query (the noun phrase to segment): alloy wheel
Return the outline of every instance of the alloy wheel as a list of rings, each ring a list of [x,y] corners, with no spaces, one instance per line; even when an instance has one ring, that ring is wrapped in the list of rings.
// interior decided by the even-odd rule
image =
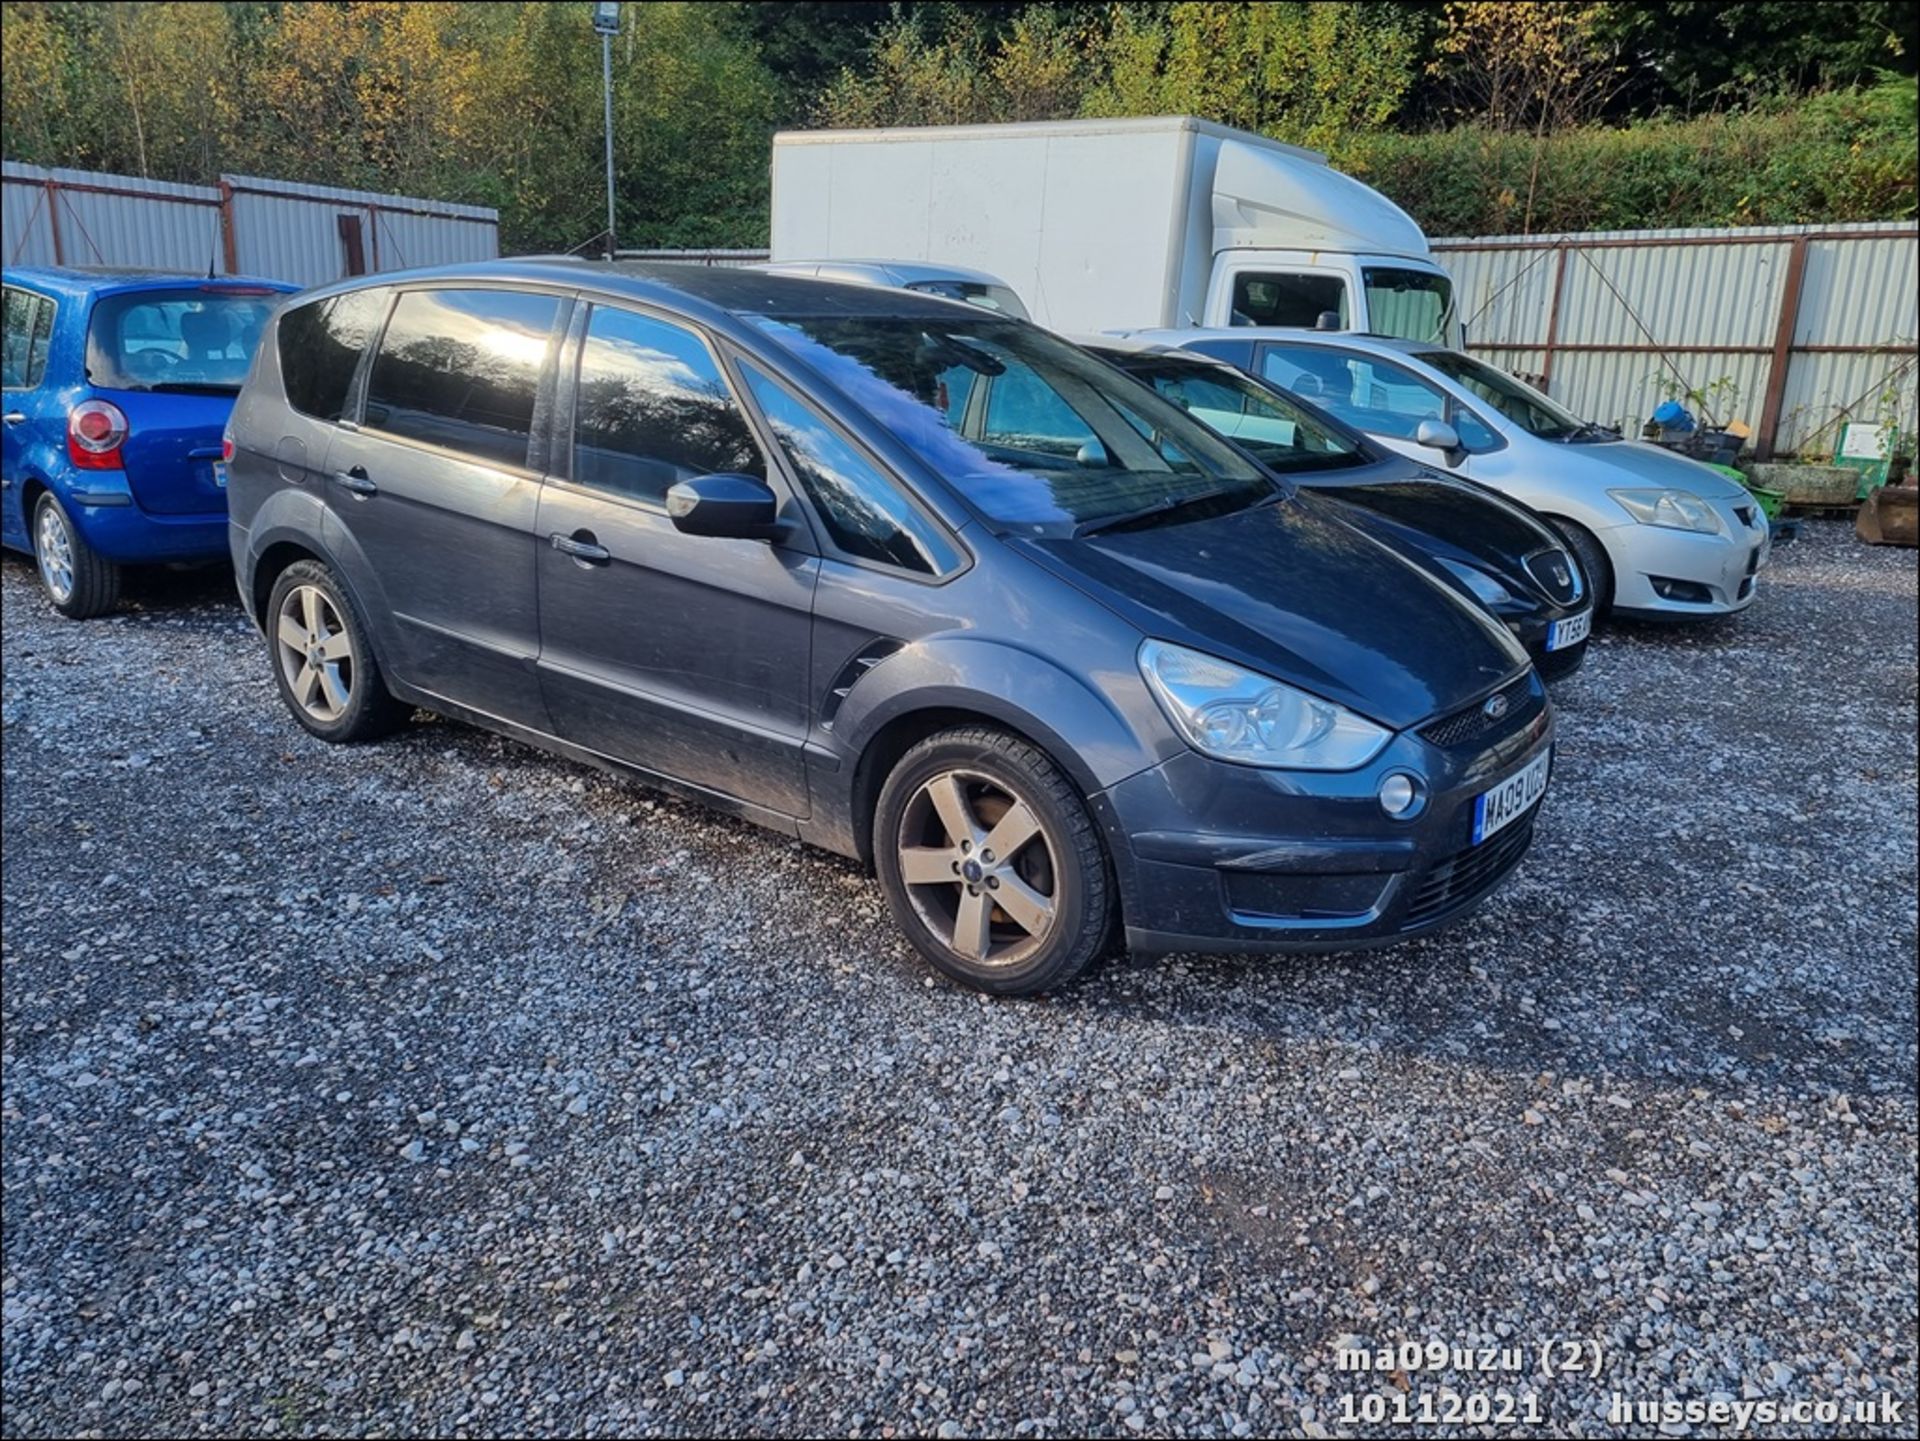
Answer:
[[[41,575],[50,594],[56,602],[64,603],[70,600],[74,591],[74,561],[72,543],[64,518],[56,508],[50,504],[41,506],[38,519],[36,553]]]
[[[913,907],[928,929],[958,956],[975,965],[1012,966],[1026,959],[1043,944],[1056,919],[1058,868],[1053,841],[1035,810],[1002,782],[977,772],[949,769],[925,782],[905,806],[896,843],[900,874]]]
[[[350,636],[336,607],[323,590],[313,585],[297,585],[287,592],[281,603],[276,621],[276,647],[284,677],[296,704],[311,718],[329,724],[340,719],[349,705],[354,681],[354,658]]]

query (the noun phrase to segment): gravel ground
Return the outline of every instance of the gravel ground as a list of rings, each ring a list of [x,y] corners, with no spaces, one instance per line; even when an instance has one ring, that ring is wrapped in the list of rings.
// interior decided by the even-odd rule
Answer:
[[[1610,1399],[1893,1399],[1916,1406],[1915,561],[1824,523],[1782,552],[1757,608],[1733,624],[1601,632],[1585,672],[1560,689],[1563,754],[1532,858],[1468,926],[1387,952],[1297,960],[1194,958],[1112,965],[1048,1001],[991,1001],[932,980],[893,932],[875,884],[844,862],[457,725],[425,722],[376,749],[328,749],[286,719],[222,576],[154,580],[114,619],[77,625],[52,615],[17,557],[4,565],[4,1391],[7,1434],[1347,1434],[1364,1399],[1500,1392],[1539,1408],[1538,1434],[1607,1435]],[[1525,1348],[1526,1373],[1343,1374],[1337,1348],[1414,1339]],[[1596,1345],[1593,1373],[1540,1375],[1533,1348],[1552,1338]]]

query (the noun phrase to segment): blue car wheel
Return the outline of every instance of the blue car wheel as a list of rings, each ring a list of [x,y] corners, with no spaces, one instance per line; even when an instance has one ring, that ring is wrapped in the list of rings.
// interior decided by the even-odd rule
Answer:
[[[42,586],[54,607],[69,618],[89,619],[114,610],[120,593],[121,566],[99,555],[74,525],[54,494],[44,493],[35,506],[32,535],[35,558]]]

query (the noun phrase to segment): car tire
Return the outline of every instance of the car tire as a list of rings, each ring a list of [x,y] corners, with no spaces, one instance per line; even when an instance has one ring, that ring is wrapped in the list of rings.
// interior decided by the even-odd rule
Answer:
[[[55,609],[72,619],[88,619],[107,614],[116,607],[121,590],[122,567],[100,555],[78,531],[56,496],[51,491],[43,493],[35,503],[32,531],[33,549],[41,587]]]
[[[1614,588],[1612,567],[1605,550],[1591,532],[1575,522],[1553,517],[1551,523],[1567,544],[1584,573],[1596,618],[1606,615],[1611,608]]]
[[[273,674],[282,698],[295,719],[313,735],[333,743],[364,742],[387,735],[406,721],[411,711],[388,692],[368,633],[344,589],[324,563],[301,560],[287,567],[275,581],[263,620]]]
[[[1099,831],[1073,783],[1043,751],[1021,738],[990,727],[963,727],[939,733],[913,746],[886,777],[876,807],[873,845],[877,870],[893,914],[913,944],[939,971],[969,986],[998,995],[1028,995],[1059,987],[1075,977],[1106,948],[1117,913],[1115,886]]]

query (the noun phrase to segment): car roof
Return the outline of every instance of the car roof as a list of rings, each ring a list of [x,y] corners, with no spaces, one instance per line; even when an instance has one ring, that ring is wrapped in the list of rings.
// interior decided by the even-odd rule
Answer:
[[[33,265],[5,268],[4,281],[68,296],[117,292],[184,285],[223,288],[230,286],[265,287],[281,292],[296,292],[300,286],[271,278],[240,275],[215,275],[157,268],[52,266]]]
[[[769,263],[755,267],[769,274],[808,274],[831,280],[832,275],[818,273],[835,271],[868,275],[875,279],[901,285],[940,281],[958,281],[1010,288],[1000,277],[988,272],[963,266],[931,262],[879,259],[802,259]]]
[[[478,283],[513,282],[562,287],[661,305],[716,326],[760,316],[915,318],[951,320],[957,311],[979,319],[987,313],[965,303],[899,289],[767,273],[758,269],[650,261],[608,261],[566,256],[539,256],[383,273],[335,283],[311,292],[315,297],[372,286],[470,281]]]
[[[1441,344],[1380,335],[1366,332],[1312,330],[1304,328],[1268,326],[1233,326],[1229,327],[1195,327],[1137,330],[1115,332],[1115,337],[1178,347],[1203,340],[1263,341],[1302,345],[1335,346],[1414,356],[1444,352],[1449,348]]]

